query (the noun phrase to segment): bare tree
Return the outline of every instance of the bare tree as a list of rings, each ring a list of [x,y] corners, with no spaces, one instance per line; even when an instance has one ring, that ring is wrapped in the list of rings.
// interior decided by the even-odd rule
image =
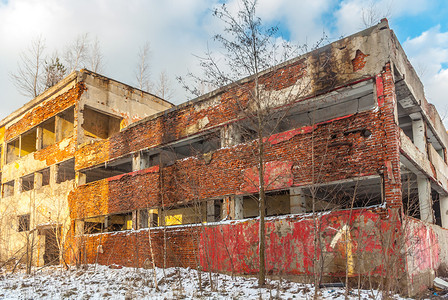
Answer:
[[[102,53],[100,43],[97,37],[95,37],[90,50],[90,70],[94,72],[102,72],[104,68],[104,57]]]
[[[45,41],[41,35],[31,42],[30,47],[21,53],[16,73],[11,73],[10,76],[15,86],[22,95],[33,98],[39,95],[43,90],[44,86],[42,77],[44,72],[44,61]]]
[[[149,64],[150,54],[150,45],[148,41],[142,46],[140,47],[137,55],[138,59],[136,66],[135,73],[138,89],[145,91],[149,91],[151,87],[150,76],[150,68]]]
[[[252,152],[256,170],[256,177],[252,183],[257,192],[258,211],[259,215],[259,271],[258,280],[259,286],[265,285],[266,270],[265,263],[265,243],[266,238],[265,227],[266,203],[266,192],[272,183],[265,181],[266,168],[265,147],[265,137],[274,134],[286,113],[284,110],[280,112],[274,108],[293,101],[299,97],[304,88],[284,88],[281,93],[265,89],[266,83],[278,80],[274,75],[280,63],[297,55],[299,47],[286,43],[278,43],[276,37],[278,33],[278,27],[266,27],[256,13],[257,0],[241,0],[240,9],[235,15],[224,4],[216,8],[213,15],[225,24],[224,32],[213,37],[223,49],[218,56],[210,51],[206,52],[204,57],[198,57],[203,71],[201,75],[188,74],[188,78],[193,81],[193,86],[180,76],[178,79],[184,87],[194,95],[199,96],[201,86],[210,86],[217,88],[227,85],[233,85],[228,90],[238,90],[232,98],[236,101],[234,108],[236,115],[245,121],[236,123],[241,136],[245,136],[249,140],[254,140],[254,148]],[[243,82],[241,83],[237,80],[249,75],[249,83]],[[242,100],[241,94],[245,95]]]
[[[174,90],[172,87],[171,82],[167,75],[166,71],[162,71],[159,75],[159,77],[158,81],[156,85],[155,94],[165,100],[169,100],[173,98],[174,94]]]
[[[68,68],[69,73],[74,71],[87,65],[89,56],[89,36],[87,32],[78,36],[72,43],[67,46],[64,56],[64,61]]]
[[[391,13],[391,10],[392,2],[389,2],[389,4],[385,6],[386,5],[380,5],[379,6],[378,1],[372,0],[361,10],[361,15],[363,26],[364,28],[368,28],[377,24],[382,18],[386,18],[390,17]]]

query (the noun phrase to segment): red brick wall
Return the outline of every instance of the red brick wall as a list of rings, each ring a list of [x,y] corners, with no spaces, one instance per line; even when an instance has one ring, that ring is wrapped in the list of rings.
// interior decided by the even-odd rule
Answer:
[[[239,274],[255,274],[258,270],[258,232],[259,228],[257,218],[252,220],[227,222],[217,225],[179,226],[164,228],[143,229],[138,231],[132,231],[90,235],[78,237],[81,253],[87,253],[86,259],[88,263],[113,264],[135,267],[142,266],[152,260],[150,250],[148,233],[150,232],[156,265],[160,267],[164,266],[164,236],[166,236],[166,266],[200,267],[205,271],[209,270]],[[326,262],[324,272],[328,275],[343,276],[345,272],[346,256],[346,242],[351,242],[354,267],[353,277],[357,274],[381,274],[386,269],[381,258],[387,246],[382,243],[382,237],[394,228],[378,215],[368,210],[356,210],[350,214],[349,210],[320,215],[319,224],[320,237],[323,247],[317,251],[323,254]],[[295,215],[282,218],[269,218],[266,223],[267,242],[266,247],[267,272],[272,274],[293,275],[305,275],[309,276],[313,274],[314,239],[314,222],[311,216],[303,217]],[[352,228],[349,238],[343,235],[337,236],[338,231],[350,220]],[[97,253],[98,245],[102,246],[103,253]],[[368,259],[368,264],[361,261]]]
[[[55,98],[45,101],[41,104],[30,110],[17,122],[7,128],[5,135],[5,140],[7,141],[19,135],[36,126],[47,119],[52,117],[75,104],[85,89],[84,83],[80,82],[66,92]]]

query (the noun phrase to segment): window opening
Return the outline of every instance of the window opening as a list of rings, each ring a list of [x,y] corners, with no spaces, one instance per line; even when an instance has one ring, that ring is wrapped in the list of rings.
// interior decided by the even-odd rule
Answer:
[[[21,178],[21,192],[25,192],[34,189],[34,173],[32,174],[30,174]]]
[[[30,214],[27,214],[23,215],[19,215],[18,218],[18,230],[19,232],[28,231],[30,230]]]
[[[71,159],[66,161],[59,164],[57,170],[57,183],[61,183],[67,181],[76,179],[75,178],[75,160]]]
[[[3,197],[7,197],[15,195],[14,194],[14,181],[10,181],[8,182],[3,184]]]

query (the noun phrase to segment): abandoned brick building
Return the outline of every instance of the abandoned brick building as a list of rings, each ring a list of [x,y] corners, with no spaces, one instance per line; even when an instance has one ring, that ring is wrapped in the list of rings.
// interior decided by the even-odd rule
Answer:
[[[40,265],[62,257],[72,263],[84,262],[142,267],[154,260],[157,266],[182,266],[238,274],[252,274],[258,271],[258,204],[257,149],[256,130],[241,110],[251,110],[248,101],[254,78],[250,77],[177,106],[89,71],[74,73],[20,109],[1,121],[2,163],[2,240],[1,259],[14,255],[32,235],[36,241],[35,262]],[[268,273],[308,278],[318,269],[323,277],[394,276],[411,295],[430,285],[435,275],[445,271],[448,259],[448,196],[447,133],[435,108],[426,101],[422,85],[387,21],[383,21],[375,26],[294,59],[262,73],[259,79],[271,118],[263,132],[265,184],[267,189],[266,210],[266,263]],[[49,246],[53,240],[60,240],[61,257]],[[316,254],[321,267],[314,268]]]

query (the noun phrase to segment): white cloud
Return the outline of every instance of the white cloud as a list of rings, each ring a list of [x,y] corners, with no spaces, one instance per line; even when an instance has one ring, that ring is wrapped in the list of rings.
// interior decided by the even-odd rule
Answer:
[[[433,3],[429,0],[342,0],[340,3],[334,14],[336,19],[336,34],[346,36],[352,34],[366,27],[363,17],[367,22],[369,18],[369,15],[378,20],[385,17],[391,20],[402,16],[419,14],[429,9]]]
[[[448,63],[448,32],[440,32],[440,26],[436,26],[414,38],[409,38],[402,44],[412,64],[420,76],[425,87],[426,95],[429,102],[434,103],[442,116],[448,109],[446,95],[448,95],[448,70],[446,66]]]

